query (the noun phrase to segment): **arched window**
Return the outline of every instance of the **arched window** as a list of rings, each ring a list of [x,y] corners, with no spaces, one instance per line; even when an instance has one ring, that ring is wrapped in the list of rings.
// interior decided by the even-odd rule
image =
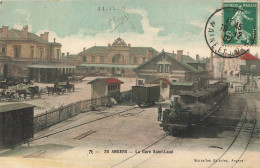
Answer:
[[[118,54],[117,54],[113,56],[112,59],[112,63],[124,63],[124,57],[122,55]]]

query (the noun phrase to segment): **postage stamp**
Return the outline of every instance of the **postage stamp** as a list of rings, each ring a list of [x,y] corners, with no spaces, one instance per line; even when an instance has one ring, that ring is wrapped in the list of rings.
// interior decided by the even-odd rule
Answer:
[[[258,11],[258,3],[256,2],[223,2],[223,8],[226,10],[223,10],[223,26],[224,24],[223,32],[223,36],[222,40],[224,45],[257,45],[258,43]]]
[[[257,46],[259,41],[258,36],[259,32],[258,23],[258,2],[223,2],[222,7],[211,14],[206,23],[204,31],[205,39],[208,46],[212,52],[219,56],[226,58],[235,58],[239,57],[244,54],[252,47]]]

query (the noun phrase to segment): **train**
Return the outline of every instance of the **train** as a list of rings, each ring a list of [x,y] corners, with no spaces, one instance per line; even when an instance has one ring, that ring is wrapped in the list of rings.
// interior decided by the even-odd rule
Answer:
[[[137,86],[132,86],[132,102],[134,102],[140,107],[151,106],[155,104],[155,102],[159,101],[160,95],[160,85],[154,84],[145,84],[147,85]]]
[[[191,130],[192,127],[202,122],[210,116],[219,106],[223,102],[225,98],[228,94],[229,82],[220,81],[209,85],[205,88],[199,90],[189,91],[182,92],[181,94],[171,97],[170,108],[164,110],[162,116],[162,121],[160,125],[164,131],[169,132],[173,134],[177,134],[181,131]]]

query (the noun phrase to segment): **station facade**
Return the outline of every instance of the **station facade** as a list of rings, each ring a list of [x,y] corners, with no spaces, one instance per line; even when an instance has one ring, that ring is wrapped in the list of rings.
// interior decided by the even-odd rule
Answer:
[[[154,48],[150,47],[132,47],[131,44],[126,44],[123,39],[117,38],[112,44],[108,44],[108,46],[94,46],[90,48],[86,49],[84,47],[83,51],[78,54],[79,59],[82,64],[77,66],[77,70],[81,73],[90,75],[111,76],[126,76],[130,77],[135,75],[133,69],[147,60],[153,57],[157,52]]]
[[[35,34],[27,31],[29,26],[25,25],[22,30],[10,29],[6,26],[0,27],[0,78],[3,79],[10,77],[27,77],[27,66],[30,65],[35,64],[40,61],[54,61],[52,62],[58,61],[61,55],[61,44],[56,42],[54,38],[54,42],[49,42],[48,32],[45,32],[39,36]]]

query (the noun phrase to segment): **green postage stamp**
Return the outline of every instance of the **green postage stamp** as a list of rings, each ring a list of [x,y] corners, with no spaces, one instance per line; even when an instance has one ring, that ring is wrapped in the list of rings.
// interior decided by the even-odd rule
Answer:
[[[223,34],[222,32],[223,40],[223,44],[226,45],[249,45],[253,46],[258,45],[258,3],[256,2],[223,2]]]

